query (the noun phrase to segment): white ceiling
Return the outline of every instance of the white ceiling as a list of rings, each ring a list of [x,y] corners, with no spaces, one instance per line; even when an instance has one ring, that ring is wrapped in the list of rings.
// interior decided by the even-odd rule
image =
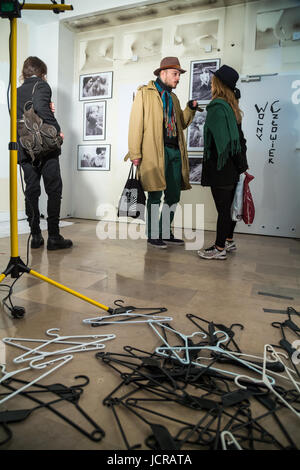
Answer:
[[[135,5],[125,5],[121,8],[112,8],[108,10],[83,16],[76,18],[65,19],[64,24],[74,32],[82,32],[100,28],[104,28],[143,21],[150,19],[160,18],[184,13],[221,7],[249,3],[258,0],[151,0],[147,1],[139,2]]]
[[[39,25],[60,21],[64,22],[68,28],[75,32],[86,31],[91,29],[108,27],[145,20],[149,18],[156,18],[202,10],[227,6],[250,3],[257,0],[143,0],[145,1],[131,0],[65,0],[65,3],[74,7],[73,11],[67,11],[63,13],[56,14],[51,11],[27,10],[22,10],[22,19],[27,23]],[[25,0],[25,3],[36,4],[52,4],[51,0]],[[271,2],[273,0],[264,0]]]

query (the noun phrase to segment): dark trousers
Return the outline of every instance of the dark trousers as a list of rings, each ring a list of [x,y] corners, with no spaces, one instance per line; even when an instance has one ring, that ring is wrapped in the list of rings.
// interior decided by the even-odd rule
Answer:
[[[165,170],[166,188],[164,192],[164,203],[160,215],[160,205],[163,191],[156,191],[148,192],[147,209],[147,235],[149,239],[165,238],[166,239],[170,238],[171,229],[170,227],[175,215],[176,206],[180,199],[181,187],[181,154],[179,149],[166,146],[164,147],[165,155]]]
[[[39,199],[41,192],[40,180],[43,179],[45,190],[48,197],[47,206],[47,212],[48,234],[51,237],[55,237],[59,235],[59,222],[61,202],[62,192],[62,182],[58,157],[46,159],[41,167],[34,167],[31,163],[27,162],[20,163],[24,173],[24,178],[26,187],[25,192],[25,208],[27,217],[31,230],[32,235],[41,233],[40,224]]]
[[[225,247],[225,240],[233,238],[233,233],[237,222],[231,220],[231,207],[234,197],[236,185],[219,187],[212,186],[211,190],[214,200],[218,214],[217,222],[216,245],[221,248]]]

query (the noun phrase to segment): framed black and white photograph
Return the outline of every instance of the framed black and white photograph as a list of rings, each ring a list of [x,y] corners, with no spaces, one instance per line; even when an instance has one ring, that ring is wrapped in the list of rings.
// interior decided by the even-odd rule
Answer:
[[[212,74],[211,70],[215,72],[219,68],[220,64],[220,59],[213,59],[209,60],[191,61],[190,86],[190,100],[196,100],[200,103],[207,103],[211,100],[212,96],[211,91],[211,84]]]
[[[77,169],[80,170],[102,171],[106,171],[110,170],[110,144],[97,145],[91,144],[85,145],[78,145],[77,160]]]
[[[206,107],[204,107],[202,112],[196,111],[195,116],[192,122],[188,128],[187,135],[187,151],[195,151],[199,152],[204,150],[204,126],[207,114]]]
[[[100,73],[91,73],[87,75],[80,75],[79,84],[79,100],[83,101],[112,98],[112,82],[113,72],[102,72]]]
[[[190,184],[201,184],[202,167],[203,163],[203,156],[201,155],[189,155],[189,159],[190,175],[189,180]]]
[[[83,140],[105,140],[106,122],[106,103],[107,102],[103,101],[94,102],[90,102],[84,103],[84,110],[83,115],[84,125],[83,136]]]

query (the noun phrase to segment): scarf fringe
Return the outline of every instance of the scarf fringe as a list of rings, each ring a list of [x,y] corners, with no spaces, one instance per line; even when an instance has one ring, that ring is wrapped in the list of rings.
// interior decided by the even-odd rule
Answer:
[[[167,136],[170,137],[176,137],[177,135],[177,131],[175,114],[171,95],[168,91],[163,89],[156,81],[155,85],[160,94],[163,103],[164,123],[166,130]]]
[[[240,142],[238,141],[233,141],[229,142],[225,149],[222,153],[218,154],[217,165],[217,170],[221,170],[226,164],[230,155],[235,155],[241,151]],[[205,148],[203,156],[204,160],[208,160],[211,156],[211,148]]]

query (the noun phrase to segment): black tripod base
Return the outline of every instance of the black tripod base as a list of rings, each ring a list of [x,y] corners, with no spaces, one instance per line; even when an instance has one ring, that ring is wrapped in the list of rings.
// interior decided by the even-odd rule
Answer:
[[[3,273],[6,277],[10,275],[12,278],[17,279],[24,273],[29,273],[30,270],[23,262],[20,257],[11,257],[7,267]],[[24,307],[20,306],[15,306],[11,304],[12,306],[10,307],[6,304],[5,304],[10,311],[13,318],[18,319],[19,319],[23,318],[26,312]],[[9,296],[12,295],[10,291]]]
[[[20,257],[11,257],[7,267],[5,271],[3,273],[6,277],[9,275],[13,278],[18,278],[22,274],[25,272],[29,273],[31,271],[30,270],[24,263],[21,259]]]

